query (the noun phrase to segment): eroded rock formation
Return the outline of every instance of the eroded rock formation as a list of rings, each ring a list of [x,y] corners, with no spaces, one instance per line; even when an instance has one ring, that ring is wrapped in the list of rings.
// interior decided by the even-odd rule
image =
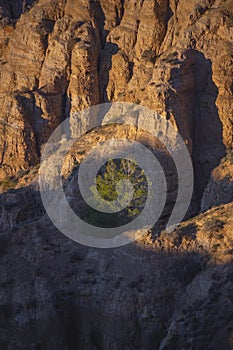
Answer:
[[[219,164],[219,160],[232,145],[232,1],[191,1],[187,4],[182,1],[102,1],[49,1],[41,0],[36,2],[28,1],[21,2],[15,7],[11,2],[2,4],[1,43],[1,99],[2,103],[1,116],[1,176],[14,175],[20,170],[38,164],[42,146],[56,126],[69,115],[74,116],[77,111],[101,102],[124,101],[142,104],[161,113],[176,124],[182,136],[186,140],[194,159],[196,179],[196,192],[199,200],[208,181],[212,169]]]
[[[0,195],[0,258],[1,262],[0,285],[0,349],[62,349],[109,350],[134,349],[147,350],[232,349],[233,288],[232,283],[232,149],[233,121],[232,117],[233,71],[232,45],[233,33],[233,0],[38,0],[10,1],[0,0],[0,169],[1,189],[4,193]],[[181,224],[171,233],[161,232],[164,225],[163,221],[140,240],[128,246],[109,250],[101,250],[84,247],[73,242],[58,232],[46,216],[39,196],[37,175],[41,154],[50,135],[61,122],[70,116],[70,132],[73,137],[88,125],[88,118],[78,119],[78,111],[100,103],[117,101],[128,102],[147,107],[159,113],[173,124],[181,134],[192,156],[195,174],[195,202],[202,211],[210,210]],[[66,156],[63,165],[66,193],[72,200],[77,197],[77,176],[76,169],[90,148],[112,137],[124,137],[146,143],[166,164],[169,178],[171,171],[170,160],[162,146],[137,127],[128,128],[105,126],[83,136]],[[176,197],[176,191],[168,181],[170,206]],[[62,154],[66,139],[62,138],[56,146]],[[162,218],[167,217],[171,208],[167,206]],[[58,169],[48,168],[55,176]]]

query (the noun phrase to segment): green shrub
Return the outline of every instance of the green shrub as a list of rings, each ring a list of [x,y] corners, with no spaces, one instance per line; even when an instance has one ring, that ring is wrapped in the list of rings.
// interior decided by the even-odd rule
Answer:
[[[93,195],[91,199],[94,207],[99,209],[99,211],[90,208],[86,220],[91,223],[102,226],[110,227],[113,225],[119,226],[119,215],[106,213],[101,211],[101,203],[98,197],[101,197],[109,207],[113,211],[115,203],[119,204],[118,199],[118,194],[117,190],[125,195],[121,199],[121,204],[123,204],[125,208],[121,213],[121,219],[131,219],[137,216],[143,208],[147,197],[147,181],[143,170],[141,170],[134,162],[124,159],[121,160],[117,159],[115,160],[109,160],[98,175],[96,179],[96,185],[91,186],[91,191]],[[128,192],[128,188],[125,182],[120,180],[128,180],[133,187],[133,196],[129,204],[130,196]]]
[[[0,181],[0,188],[5,191],[15,187],[17,183],[17,181],[15,179],[7,177],[8,178],[3,179],[5,180]]]
[[[212,247],[212,248],[215,252],[217,249],[220,245],[221,244],[214,244]]]

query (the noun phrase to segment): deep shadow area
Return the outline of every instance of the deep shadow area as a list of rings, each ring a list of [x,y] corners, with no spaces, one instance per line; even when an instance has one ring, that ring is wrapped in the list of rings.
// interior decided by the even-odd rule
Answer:
[[[7,17],[13,20],[17,20],[20,16],[22,14],[30,9],[33,5],[37,3],[38,0],[16,0],[18,1],[13,0],[9,0],[7,1],[3,1],[3,5],[2,3],[1,6],[3,10],[3,16],[6,17]]]
[[[107,36],[109,31],[104,28],[106,19],[104,12],[99,1],[97,2],[91,1],[90,4],[92,13],[95,14],[96,22],[99,29],[99,34],[100,46],[98,62],[99,84],[100,99],[100,103],[110,102],[107,96],[107,91],[106,91],[109,79],[109,73],[112,67],[112,56],[118,52],[119,48],[117,44],[113,43],[107,41]],[[124,8],[124,0],[121,8]],[[119,14],[121,17],[124,14]]]
[[[112,56],[116,54],[117,53],[119,49],[117,44],[109,43],[111,42],[106,42],[103,49],[100,51],[99,64],[99,79],[100,99],[100,103],[105,103],[110,102],[110,101],[107,95],[107,88],[109,80],[109,73],[112,67]]]
[[[222,125],[216,105],[216,101],[218,94],[218,89],[213,80],[212,64],[211,60],[205,58],[205,56],[200,52],[196,51],[194,52],[196,63],[196,72],[195,76],[196,80],[196,100],[194,112],[194,133],[193,137],[194,143],[193,155],[195,175],[195,186],[198,199],[200,200],[211,174],[211,172],[219,163],[225,152],[225,147],[222,141]]]
[[[195,251],[182,253],[157,249],[139,244],[134,244],[114,249],[95,249],[79,245],[66,238],[53,227],[49,221],[42,219],[35,224],[29,223],[13,232],[9,231],[4,236],[4,248],[0,256],[1,261],[8,259],[7,266],[2,264],[0,282],[2,290],[7,293],[4,299],[4,304],[0,304],[1,313],[0,322],[1,329],[0,338],[1,348],[7,348],[28,349],[34,345],[36,349],[63,350],[121,349],[125,348],[134,350],[191,349],[231,350],[229,339],[232,329],[232,280],[233,268],[232,264],[216,265],[208,262],[209,255]],[[25,321],[20,321],[20,315],[24,315]],[[14,261],[14,270],[9,268]],[[3,270],[7,275],[7,280],[4,276]],[[18,331],[21,335],[19,341]]]
[[[72,350],[113,349],[120,350],[124,348],[153,350],[188,349],[230,350],[232,345],[229,340],[233,330],[233,264],[214,262],[211,245],[208,250],[203,249],[196,237],[198,220],[169,234],[158,234],[152,242],[147,234],[143,240],[122,247],[109,249],[99,249],[83,246],[68,239],[58,231],[44,214],[39,197],[39,193],[28,188],[9,191],[1,195],[0,216],[0,281],[2,300],[0,304],[0,348],[21,349]],[[202,223],[204,232],[209,231],[211,239],[214,230],[219,235],[226,224],[216,217],[215,222],[209,222],[206,214],[206,222]],[[184,239],[189,243],[184,246]]]
[[[222,141],[222,125],[216,105],[216,100],[218,95],[218,91],[217,87],[213,81],[212,62],[205,58],[204,54],[194,49],[189,49],[184,53],[185,58],[180,68],[173,68],[171,72],[170,84],[175,89],[176,93],[172,90],[169,91],[169,97],[166,103],[166,108],[169,113],[172,112],[178,125],[180,134],[184,138],[189,132],[192,142],[192,157],[194,169],[195,180],[194,207],[196,207],[195,214],[199,211],[202,196],[205,188],[208,183],[212,170],[218,165],[225,152],[225,147]],[[177,63],[179,59],[174,59]],[[195,46],[193,42],[191,46]]]

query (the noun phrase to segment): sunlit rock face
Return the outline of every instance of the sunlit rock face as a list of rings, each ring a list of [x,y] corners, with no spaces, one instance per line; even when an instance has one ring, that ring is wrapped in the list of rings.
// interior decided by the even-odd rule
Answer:
[[[187,4],[183,1],[123,1],[119,0],[107,1],[41,1],[1,2],[0,50],[1,54],[0,87],[1,109],[0,113],[2,141],[0,141],[1,165],[0,171],[1,177],[15,175],[19,169],[25,169],[38,163],[43,145],[57,125],[66,117],[71,116],[71,129],[75,128],[75,113],[90,106],[103,102],[125,101],[140,104],[157,111],[173,122],[186,142],[194,158],[196,181],[196,195],[199,203],[212,169],[217,166],[226,149],[232,148],[232,62],[231,51],[232,31],[231,16],[232,6],[231,1],[220,1],[217,5],[210,1],[191,1]]]

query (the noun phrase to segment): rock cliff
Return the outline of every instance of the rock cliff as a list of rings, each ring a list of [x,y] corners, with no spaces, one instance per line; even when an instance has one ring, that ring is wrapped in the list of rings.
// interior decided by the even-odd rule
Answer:
[[[2,139],[0,145],[1,177],[16,175],[19,169],[25,169],[38,163],[42,147],[55,127],[69,115],[74,116],[77,111],[98,103],[110,101],[125,101],[141,104],[164,114],[176,124],[182,136],[186,140],[194,159],[196,179],[196,194],[200,200],[213,168],[217,166],[227,150],[232,147],[232,41],[233,33],[232,12],[232,1],[155,1],[123,1],[119,0],[97,1],[82,0],[58,1],[41,0],[36,2],[30,1],[19,1],[17,7],[11,2],[1,1],[2,15],[0,32],[1,44],[0,97],[2,104],[0,119]]]
[[[5,193],[0,194],[0,349],[22,349],[148,350],[152,349],[165,350],[228,350],[233,349],[233,278],[232,264],[233,242],[232,238],[233,192],[232,162],[233,130],[233,0],[18,0],[0,0],[0,190]],[[164,220],[168,217],[177,193],[169,177],[174,171],[174,165],[164,149],[138,127],[107,126],[94,129],[82,137],[65,157],[63,165],[64,186],[76,209],[81,206],[77,199],[77,169],[88,150],[100,142],[115,136],[146,143],[164,165],[168,182],[168,205],[156,227],[139,240],[128,246],[109,250],[88,248],[75,243],[58,232],[46,216],[40,197],[37,177],[42,152],[49,137],[60,123],[70,116],[70,130],[72,135],[86,127],[87,119],[77,119],[78,111],[97,104],[116,101],[129,102],[155,110],[172,123],[184,139],[193,160],[195,178],[194,205],[187,221],[183,222],[171,233],[163,232]],[[62,140],[57,145],[60,152],[64,152]]]

